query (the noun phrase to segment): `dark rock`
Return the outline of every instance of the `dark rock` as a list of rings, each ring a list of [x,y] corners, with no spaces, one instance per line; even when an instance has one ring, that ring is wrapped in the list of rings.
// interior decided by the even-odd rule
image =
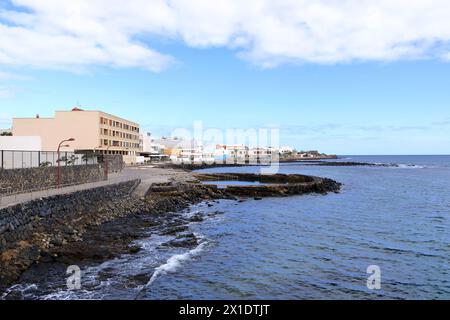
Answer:
[[[193,216],[188,220],[191,222],[200,222],[204,221],[204,219],[201,214],[197,214]]]
[[[174,235],[178,233],[183,232],[187,230],[188,230],[188,226],[184,225],[181,225],[177,226],[171,227],[161,233],[161,235],[169,236]]]
[[[129,253],[131,254],[135,254],[139,253],[142,249],[140,246],[136,245],[137,246],[131,246],[129,249]]]
[[[133,289],[139,286],[141,286],[147,284],[150,280],[151,278],[152,277],[147,274],[137,274],[139,275],[134,275],[129,277],[128,279],[130,283],[129,284],[130,288],[134,288]]]
[[[64,240],[60,237],[56,237],[51,240],[51,244],[55,246],[62,246],[64,244]]]
[[[220,211],[214,211],[216,212],[212,212],[208,214],[209,217],[213,217],[215,216],[224,214],[226,212]]]
[[[190,233],[186,234],[181,235],[175,239],[166,243],[161,246],[165,247],[186,248],[193,248],[197,246],[198,245],[198,241],[194,234]]]

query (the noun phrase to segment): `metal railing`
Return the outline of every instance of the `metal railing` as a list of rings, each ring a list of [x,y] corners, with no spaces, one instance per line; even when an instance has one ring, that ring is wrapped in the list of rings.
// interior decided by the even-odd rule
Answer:
[[[78,165],[87,165],[98,164],[98,155],[91,153],[60,152],[59,159],[57,151],[22,151],[0,150],[0,169],[6,170],[13,169],[18,169],[42,167],[58,166],[58,162],[61,166]]]
[[[44,190],[100,181],[104,180],[108,180],[109,174],[118,173],[122,171],[124,167],[123,158],[121,155],[103,155],[91,152],[87,153],[59,152],[59,159],[57,152],[17,151],[0,150],[0,198],[6,196],[18,194],[42,191]]]

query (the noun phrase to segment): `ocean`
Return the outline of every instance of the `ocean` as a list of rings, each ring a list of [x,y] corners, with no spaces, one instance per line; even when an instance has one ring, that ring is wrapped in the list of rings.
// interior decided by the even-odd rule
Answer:
[[[98,265],[84,266],[83,271],[83,287],[81,291],[68,291],[59,284],[45,285],[22,282],[10,289],[20,291],[25,298],[34,299],[278,299],[450,299],[450,156],[344,156],[340,161],[399,164],[391,167],[318,166],[306,163],[285,163],[280,166],[280,173],[312,175],[331,178],[344,184],[339,194],[297,196],[285,198],[268,198],[258,201],[252,199],[242,202],[223,200],[208,206],[204,203],[192,207],[183,214],[189,216],[200,213],[206,217],[204,221],[190,224],[189,228],[200,240],[199,246],[193,249],[160,248],[167,237],[149,232],[149,237],[138,241],[144,250],[134,255],[127,255]],[[379,291],[367,288],[369,266],[377,266],[381,272]],[[246,167],[220,168],[201,170],[207,172],[259,172],[260,167]],[[130,280],[145,275],[151,280],[142,285]]]

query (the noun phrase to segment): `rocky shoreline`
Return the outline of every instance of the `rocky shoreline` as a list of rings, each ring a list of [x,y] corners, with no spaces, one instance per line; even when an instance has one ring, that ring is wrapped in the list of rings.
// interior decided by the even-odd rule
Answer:
[[[357,167],[361,166],[372,167],[398,167],[398,165],[394,164],[371,163],[363,162],[341,162],[321,161],[307,161],[309,162],[304,162],[309,165],[322,166],[335,166],[350,167],[354,166]]]
[[[240,201],[244,198],[255,198],[289,196],[297,194],[338,192],[341,185],[333,180],[314,177],[285,175],[266,176],[248,175],[232,178],[250,181],[271,179],[271,184],[256,187],[230,186],[224,190],[215,186],[202,184],[201,180],[231,178],[222,176],[208,176],[194,175],[195,179],[192,183],[176,182],[152,184],[144,198],[138,198],[129,193],[116,197],[92,198],[93,192],[76,193],[65,200],[63,212],[52,212],[34,219],[28,233],[21,239],[17,239],[0,248],[0,292],[4,292],[9,286],[21,280],[34,283],[44,280],[48,270],[64,266],[97,263],[112,259],[126,253],[138,253],[141,248],[132,246],[132,242],[147,235],[148,229],[155,229],[160,234],[173,235],[174,239],[164,245],[170,247],[192,248],[198,245],[198,239],[188,231],[186,224],[193,222],[200,222],[205,218],[199,214],[187,220],[181,217],[180,212],[194,204],[206,202],[213,206],[212,202],[224,199]],[[71,206],[78,207],[82,200],[93,206],[85,205],[82,210],[74,210],[69,213]],[[32,207],[42,206],[44,199],[27,204]],[[6,294],[5,299],[21,299],[13,294]]]
[[[338,158],[319,158],[315,159],[284,159],[279,161],[280,164],[293,163],[315,166],[325,166],[348,167],[399,167],[400,165],[393,163],[375,163],[361,162],[339,161],[330,161]],[[204,163],[200,164],[179,164],[165,163],[158,166],[162,168],[173,169],[179,169],[184,170],[188,172],[199,170],[218,168],[229,167],[229,168],[251,166],[252,164],[208,164]],[[260,167],[263,166],[270,166],[270,164],[254,164],[252,165]]]

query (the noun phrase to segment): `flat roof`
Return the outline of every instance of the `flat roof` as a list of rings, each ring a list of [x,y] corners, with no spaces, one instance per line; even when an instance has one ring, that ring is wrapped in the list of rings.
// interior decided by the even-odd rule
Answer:
[[[140,126],[138,123],[127,119],[120,116],[114,115],[110,113],[99,110],[75,110],[77,111],[71,110],[58,110],[54,112],[56,113],[57,112],[94,112],[99,113],[112,117],[118,118],[125,121],[132,123],[138,126]]]
[[[125,118],[108,113],[103,111],[97,110],[80,110],[76,111],[70,110],[56,110],[54,114],[58,113],[79,112],[83,112],[98,113],[115,118],[117,118],[130,123],[138,127],[140,127],[139,123],[129,120]],[[48,120],[55,119],[55,117],[38,117],[40,118],[34,117],[13,117],[12,120],[25,119],[32,120],[30,119],[39,120]]]

